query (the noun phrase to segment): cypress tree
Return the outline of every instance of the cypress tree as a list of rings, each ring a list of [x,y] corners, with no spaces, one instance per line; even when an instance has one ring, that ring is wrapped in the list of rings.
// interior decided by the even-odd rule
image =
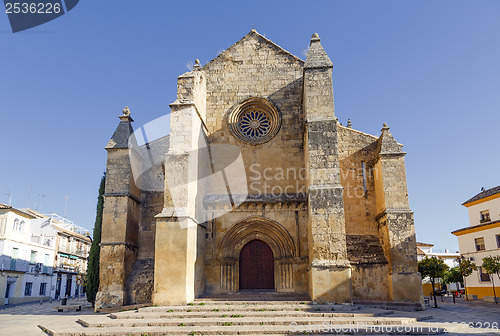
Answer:
[[[93,231],[93,238],[89,254],[87,274],[86,290],[87,300],[94,306],[96,297],[99,287],[99,271],[100,249],[102,226],[102,220],[104,200],[103,196],[105,187],[105,173],[101,179],[99,191],[96,214],[96,218]]]

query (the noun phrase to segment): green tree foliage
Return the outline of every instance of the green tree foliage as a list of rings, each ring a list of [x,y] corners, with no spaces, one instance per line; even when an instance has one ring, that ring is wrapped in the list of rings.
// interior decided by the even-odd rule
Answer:
[[[467,288],[466,281],[466,277],[467,277],[471,275],[473,271],[477,269],[476,265],[471,261],[462,256],[458,258],[459,266],[460,274],[461,272],[464,282],[465,292],[466,296],[466,300],[468,300]]]
[[[482,259],[483,263],[482,266],[485,270],[490,276],[492,283],[494,296],[495,298],[495,303],[498,303],[496,297],[495,287],[494,283],[494,279],[493,275],[496,274],[500,277],[500,256],[490,256]]]
[[[90,302],[94,305],[99,286],[99,271],[100,249],[102,226],[102,220],[104,200],[103,196],[105,187],[105,174],[101,180],[99,191],[96,214],[96,218],[93,231],[93,239],[89,255],[87,275],[86,291],[87,299]]]
[[[463,277],[461,272],[459,266],[458,266],[451,268],[444,274],[443,279],[443,283],[447,284],[456,283],[462,283],[463,285]]]
[[[435,283],[437,278],[443,278],[445,274],[449,267],[444,263],[444,261],[435,257],[427,258],[426,258],[418,262],[418,270],[423,278],[428,277],[430,278],[432,286],[432,290],[434,299],[435,306],[437,309],[437,302],[435,292]]]

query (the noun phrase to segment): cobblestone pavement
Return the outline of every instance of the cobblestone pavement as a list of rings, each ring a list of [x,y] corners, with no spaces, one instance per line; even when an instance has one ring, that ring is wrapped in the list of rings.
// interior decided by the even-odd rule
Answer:
[[[453,304],[450,298],[445,298],[446,303],[438,301],[439,308],[428,307],[425,312],[415,312],[409,314],[416,317],[420,315],[432,315],[433,319],[425,322],[439,323],[450,331],[450,335],[457,335],[472,334],[480,331],[482,336],[487,335],[500,335],[500,304],[496,304],[482,301],[466,301],[461,298],[457,299],[457,303]],[[0,335],[4,336],[29,336],[34,335],[39,336],[46,335],[36,326],[41,323],[49,321],[54,322],[55,320],[62,325],[74,326],[76,320],[83,315],[96,315],[91,308],[87,308],[79,312],[72,311],[59,313],[53,308],[61,304],[56,301],[51,303],[46,302],[42,304],[27,304],[8,308],[0,309]],[[83,299],[69,300],[67,305],[84,304],[89,304]],[[485,333],[483,328],[489,326],[497,329],[495,333]]]

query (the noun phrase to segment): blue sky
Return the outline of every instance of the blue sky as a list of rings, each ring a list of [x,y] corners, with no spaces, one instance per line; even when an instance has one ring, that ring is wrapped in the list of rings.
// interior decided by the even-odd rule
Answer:
[[[498,132],[500,121],[500,1],[322,1],[318,2],[268,1],[238,2],[192,1],[175,4],[171,1],[83,0],[69,13],[51,22],[24,32],[11,34],[6,14],[0,12],[0,102],[2,159],[0,166],[0,202],[8,203],[8,192],[12,193],[12,204],[17,207],[26,207],[32,185],[30,206],[44,212],[64,213],[65,198],[68,194],[67,217],[82,226],[91,229],[95,218],[96,195],[106,159],[105,146],[119,122],[118,116],[125,105],[129,106],[138,127],[169,112],[168,104],[175,100],[177,76],[188,70],[185,65],[197,58],[204,64],[249,32],[253,27],[285,49],[302,58],[312,33],[319,32],[324,47],[334,64],[335,113],[344,125],[349,117],[355,128],[378,136],[383,122],[388,123],[395,138],[405,145],[410,204],[415,213],[417,240],[436,244],[437,248],[458,249],[457,239],[449,232],[468,225],[467,210],[460,204],[481,190],[499,185],[498,170],[499,163]]]

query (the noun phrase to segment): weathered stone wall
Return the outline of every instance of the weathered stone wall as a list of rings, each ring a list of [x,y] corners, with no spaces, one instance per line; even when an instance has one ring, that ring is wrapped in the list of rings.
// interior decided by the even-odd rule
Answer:
[[[147,259],[138,259],[135,263],[128,277],[125,288],[126,296],[125,304],[131,305],[133,304],[148,303],[152,302],[152,297],[154,281],[154,259],[151,258]]]
[[[384,253],[383,247],[378,235],[371,235],[347,235],[347,241],[348,257],[352,267],[352,275],[353,297],[357,299],[389,300],[390,296],[389,289],[389,283],[387,275],[389,271],[388,263]]]
[[[268,199],[272,193],[277,197],[268,204],[260,203],[243,204],[220,217],[216,214],[210,214],[210,218],[219,217],[208,222],[206,266],[205,271],[207,293],[234,291],[238,289],[238,263],[229,261],[218,255],[222,238],[236,223],[255,216],[278,223],[284,228],[293,241],[295,250],[293,258],[282,258],[275,256],[276,285],[280,291],[294,291],[303,293],[307,292],[307,254],[308,256],[305,208],[278,201],[301,192],[305,196],[306,173],[304,164],[303,137],[304,122],[301,102],[302,90],[303,61],[290,54],[255,32],[252,32],[202,68],[206,76],[207,98],[206,108],[208,136],[208,140],[212,147],[222,144],[232,145],[240,150],[244,162],[246,179],[240,182],[249,186],[248,193],[261,200]],[[227,116],[235,105],[249,97],[261,97],[271,102],[281,114],[282,122],[278,134],[267,143],[255,145],[241,143],[232,136],[227,125]],[[283,283],[280,272],[287,272],[292,282]],[[245,176],[238,171],[228,177],[234,181]],[[253,238],[261,237],[257,231],[247,233]],[[215,150],[214,165],[218,168],[218,154]],[[215,188],[210,191],[217,194],[226,192]],[[211,211],[229,211],[215,208]]]
[[[346,127],[339,126],[338,130],[339,146],[340,172],[341,183],[344,188],[344,198],[346,225],[346,235],[378,235],[378,228],[375,218],[377,214],[375,206],[374,175],[373,161],[377,157],[376,146],[376,142],[378,138]],[[363,164],[364,162],[366,181],[366,192],[363,180]]]
[[[304,168],[303,141],[303,132],[304,124],[301,104],[303,61],[283,50],[257,33],[252,32],[201,68],[206,75],[207,101],[206,106],[208,137],[210,144],[225,144],[234,145],[240,148],[245,166],[249,192],[253,194],[284,193],[284,192],[295,193],[299,190],[304,191],[305,179],[298,178],[298,172]],[[235,139],[230,133],[225,118],[233,106],[249,97],[262,97],[272,102],[282,115],[282,123],[279,133],[267,143],[256,145],[244,144]]]
[[[156,221],[155,216],[161,212],[163,208],[164,198],[164,192],[150,191],[141,191],[141,207],[139,233],[139,244],[138,259],[149,259],[154,258],[155,252],[154,248],[155,244]]]

